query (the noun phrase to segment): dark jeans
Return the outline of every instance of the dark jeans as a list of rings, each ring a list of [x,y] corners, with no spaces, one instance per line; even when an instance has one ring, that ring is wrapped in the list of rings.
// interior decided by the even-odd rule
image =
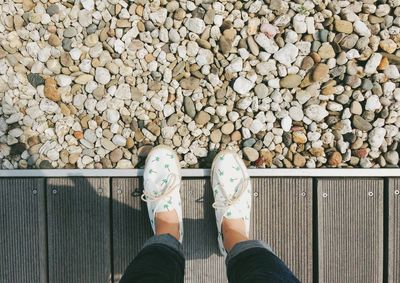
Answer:
[[[158,236],[154,236],[148,240],[140,252],[128,267],[119,283],[184,283],[185,259],[182,250],[182,245],[173,237],[169,235],[162,235]],[[263,242],[255,240],[251,240],[236,244],[229,253],[226,259],[227,273],[228,279],[230,283],[290,283],[299,281],[288,268]]]

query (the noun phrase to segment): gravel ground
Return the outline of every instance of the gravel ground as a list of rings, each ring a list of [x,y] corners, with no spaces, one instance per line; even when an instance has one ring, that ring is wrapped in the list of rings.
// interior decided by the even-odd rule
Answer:
[[[148,152],[156,144],[169,144],[180,154],[182,167],[208,167],[217,151],[227,148],[239,151],[249,167],[364,167],[399,167],[400,87],[400,0],[360,1],[294,0],[235,1],[227,0],[162,1],[82,0],[78,1],[34,0],[0,1],[0,168],[128,168],[141,167]]]

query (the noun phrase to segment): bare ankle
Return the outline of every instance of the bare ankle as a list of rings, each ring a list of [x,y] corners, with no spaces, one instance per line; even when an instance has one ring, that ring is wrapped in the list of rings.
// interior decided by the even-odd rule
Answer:
[[[171,211],[169,211],[156,213],[155,218],[155,234],[158,235],[165,234],[169,234],[174,237],[178,240],[180,239],[179,227],[179,223],[178,216],[175,210]]]
[[[224,246],[227,251],[230,251],[237,243],[245,241],[249,239],[246,232],[245,224],[243,220],[244,219],[227,219],[225,217],[222,223],[222,231],[224,243]]]

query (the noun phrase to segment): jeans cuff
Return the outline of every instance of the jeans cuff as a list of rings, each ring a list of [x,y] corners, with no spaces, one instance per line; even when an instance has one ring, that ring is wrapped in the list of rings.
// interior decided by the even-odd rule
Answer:
[[[241,253],[247,250],[254,248],[262,248],[267,250],[272,253],[273,253],[271,247],[262,241],[258,240],[246,240],[248,241],[243,241],[236,244],[234,246],[230,251],[227,256],[226,261],[225,261],[227,265],[231,259],[235,257]]]
[[[183,249],[182,245],[176,238],[169,234],[163,234],[159,235],[154,235],[145,242],[142,249],[154,244],[163,245],[167,246],[183,256]]]

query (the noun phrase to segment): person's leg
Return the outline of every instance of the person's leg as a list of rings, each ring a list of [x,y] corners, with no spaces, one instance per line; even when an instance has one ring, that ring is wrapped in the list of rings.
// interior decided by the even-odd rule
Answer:
[[[284,283],[299,282],[282,261],[276,256],[272,252],[267,246],[260,241],[249,240],[249,230],[250,224],[252,187],[247,169],[240,157],[236,153],[229,151],[223,151],[217,155],[213,162],[211,173],[211,179],[215,201],[213,205],[215,209],[218,232],[218,242],[222,254],[227,255],[226,262],[228,279],[230,283],[255,283],[259,282]]]
[[[124,274],[120,282],[121,283],[184,283],[185,259],[182,250],[182,245],[177,239],[169,234],[163,234],[161,235],[156,235],[148,240],[140,252],[130,264]]]
[[[293,274],[285,264],[284,262],[277,257],[264,242],[256,240],[250,240],[244,241],[238,243],[230,250],[226,259],[227,275],[230,283],[277,283],[296,283],[300,282]]]
[[[180,192],[180,183],[181,179],[180,172],[179,160],[175,153],[169,148],[165,146],[158,146],[153,149],[147,157],[144,172],[144,190],[141,199],[146,202],[151,225],[155,235],[147,241],[143,248],[133,261],[131,262],[121,280],[122,283],[142,283],[153,282],[180,283],[184,281],[185,261],[181,245],[183,234],[183,228]]]

